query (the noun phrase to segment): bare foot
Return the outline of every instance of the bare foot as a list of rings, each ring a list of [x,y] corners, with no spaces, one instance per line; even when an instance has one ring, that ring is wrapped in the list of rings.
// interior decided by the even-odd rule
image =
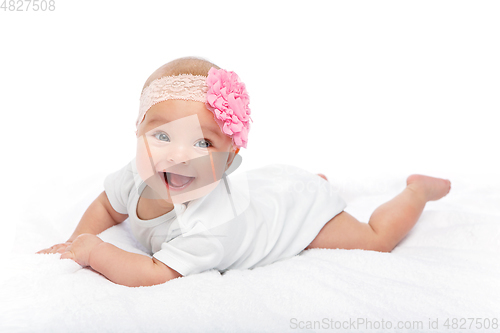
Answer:
[[[319,176],[324,179],[328,181],[327,177],[325,175],[321,174],[316,174]]]
[[[426,201],[433,201],[438,200],[448,194],[451,188],[451,182],[446,179],[438,178],[422,175],[416,174],[412,174],[407,179],[407,186],[411,189],[423,194]]]

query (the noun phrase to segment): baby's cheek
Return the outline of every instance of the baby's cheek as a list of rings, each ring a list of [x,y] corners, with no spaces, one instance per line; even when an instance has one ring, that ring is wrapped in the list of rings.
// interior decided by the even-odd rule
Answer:
[[[148,154],[144,140],[141,136],[137,141],[136,160],[136,164],[137,170],[142,180],[145,181],[153,177],[156,173],[151,164],[151,160]]]

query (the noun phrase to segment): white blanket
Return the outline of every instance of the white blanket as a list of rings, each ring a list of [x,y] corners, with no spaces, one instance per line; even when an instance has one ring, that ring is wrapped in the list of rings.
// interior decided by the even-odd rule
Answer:
[[[249,332],[344,331],[360,332],[393,331],[456,331],[465,321],[468,331],[480,331],[479,324],[492,326],[500,317],[500,184],[475,185],[472,180],[452,179],[452,190],[448,196],[438,201],[428,203],[418,223],[401,243],[390,253],[357,250],[319,249],[308,250],[292,258],[251,270],[236,270],[221,274],[214,270],[149,287],[131,288],[115,284],[88,268],[83,268],[71,260],[59,260],[60,254],[34,254],[38,250],[66,240],[72,232],[85,209],[101,190],[102,177],[96,177],[85,183],[68,189],[68,202],[79,201],[77,205],[61,212],[53,219],[37,216],[34,210],[18,224],[14,252],[4,260],[0,277],[0,332]],[[338,188],[347,203],[346,211],[365,222],[376,207],[395,196],[404,188],[405,178],[375,180],[368,186],[360,180],[345,181]],[[132,238],[127,221],[105,231],[98,237],[125,250],[146,255],[143,248]],[[82,194],[81,187],[90,186],[93,190]],[[64,220],[66,224],[62,227],[57,224]]]

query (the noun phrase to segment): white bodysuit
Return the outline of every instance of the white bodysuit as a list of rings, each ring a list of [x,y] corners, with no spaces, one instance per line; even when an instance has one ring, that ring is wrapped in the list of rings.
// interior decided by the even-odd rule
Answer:
[[[181,204],[174,204],[174,210],[151,220],[140,220],[137,215],[137,206],[140,195],[147,185],[138,175],[135,158],[123,168],[107,176],[104,182],[105,191],[112,207],[119,213],[128,215],[133,236],[157,259],[184,276],[212,269],[224,272],[230,269],[249,269],[293,257],[305,249],[314,239],[325,224],[335,216],[343,211],[347,205],[330,183],[317,175],[290,165],[274,164],[249,171],[226,175],[227,185],[223,178],[214,190],[203,197]]]

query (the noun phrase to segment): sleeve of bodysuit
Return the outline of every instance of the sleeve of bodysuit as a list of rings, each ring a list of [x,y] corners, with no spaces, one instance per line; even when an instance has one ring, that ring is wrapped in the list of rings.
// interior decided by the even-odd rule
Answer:
[[[104,189],[111,205],[116,212],[123,214],[128,214],[127,205],[129,196],[131,191],[135,185],[131,163],[135,163],[135,158],[121,169],[110,174],[105,178],[104,183]]]
[[[226,237],[224,226],[208,229],[201,223],[196,223],[193,228],[168,241],[162,243],[160,250],[153,254],[153,257],[175,270],[184,276],[201,272],[215,268],[221,261],[224,257],[224,248],[219,237]]]

